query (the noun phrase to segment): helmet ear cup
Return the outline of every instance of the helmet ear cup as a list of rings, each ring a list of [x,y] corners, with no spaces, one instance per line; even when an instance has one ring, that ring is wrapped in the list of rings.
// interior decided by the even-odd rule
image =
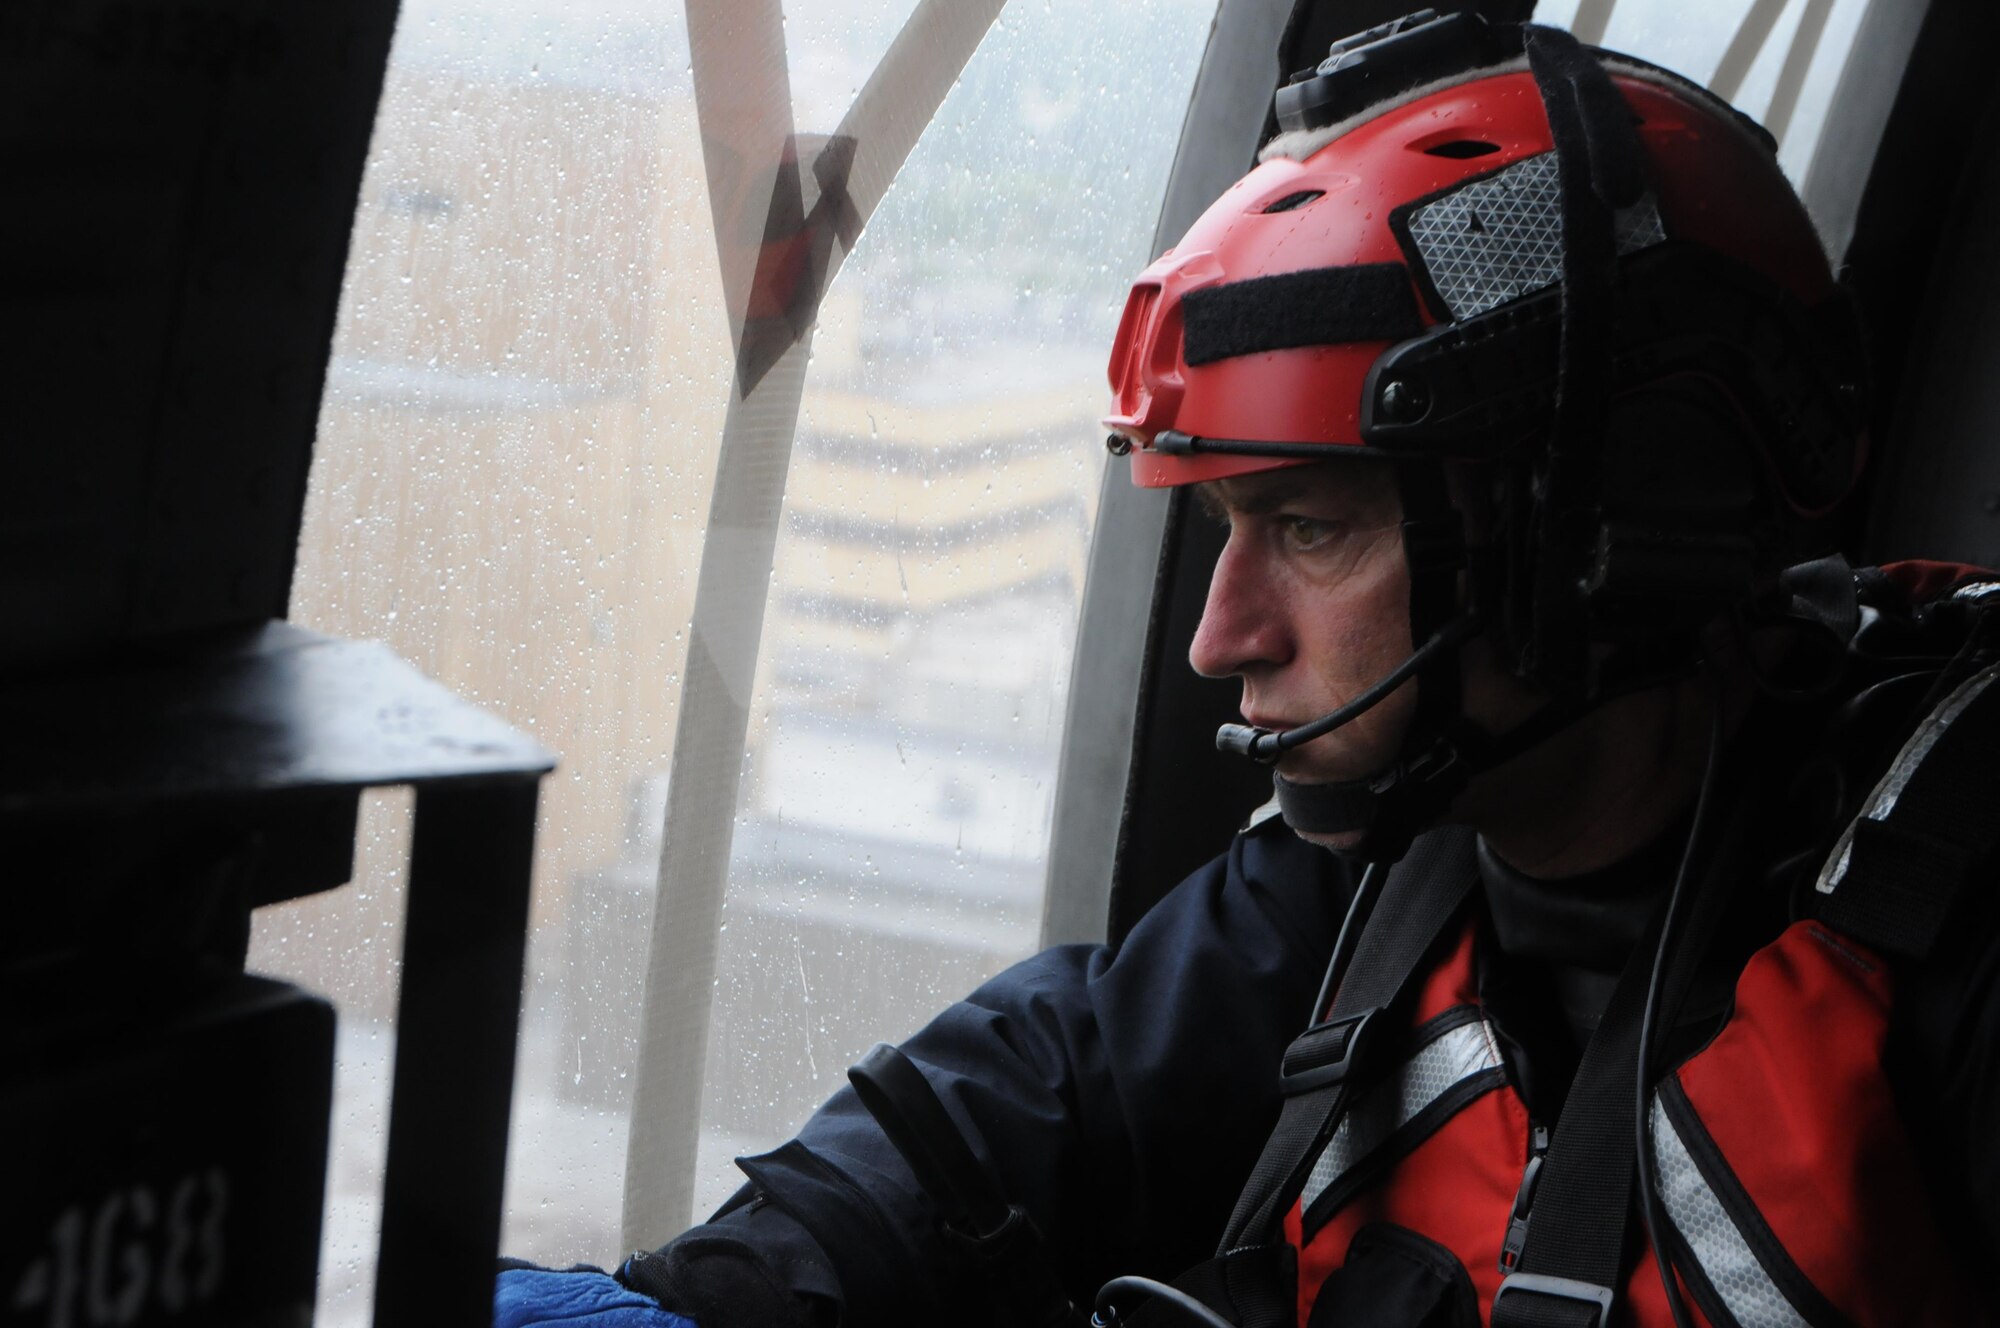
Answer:
[[[1552,570],[1549,561],[1564,556],[1541,541],[1535,519],[1541,483],[1536,467],[1491,467],[1490,532],[1473,558],[1475,590],[1515,675],[1540,685],[1554,687],[1536,668],[1537,613],[1555,611],[1581,622],[1588,640],[1597,646],[1676,647],[1692,632],[1751,598],[1785,542],[1771,527],[1762,448],[1756,428],[1726,385],[1701,372],[1683,372],[1615,391],[1606,404],[1590,539],[1583,542],[1580,563]],[[1566,605],[1537,604],[1521,588],[1541,583],[1572,586],[1574,599]]]
[[[1762,452],[1754,426],[1725,385],[1704,373],[1682,372],[1614,394],[1608,405],[1601,463],[1598,529],[1589,564],[1577,581],[1595,641],[1632,644],[1682,634],[1749,600],[1777,542],[1777,531],[1757,528],[1772,508],[1762,484]]]

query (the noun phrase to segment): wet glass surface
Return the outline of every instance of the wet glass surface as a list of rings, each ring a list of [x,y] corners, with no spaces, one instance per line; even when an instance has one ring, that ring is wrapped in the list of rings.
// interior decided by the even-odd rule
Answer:
[[[291,616],[338,636],[377,639],[562,755],[543,793],[502,1248],[545,1263],[615,1262],[636,1034],[686,637],[729,383],[730,355],[684,19],[678,7],[609,0],[554,5],[412,0],[404,6],[361,196],[315,457]],[[1104,353],[1130,274],[1141,265],[1212,3],[1152,0],[1124,5],[1011,8],[1002,15],[872,221],[822,309],[764,638],[719,991],[699,1202],[733,1187],[731,1155],[774,1144],[870,1042],[891,1037],[1034,942],[1063,691],[1102,447],[1096,432]],[[366,804],[354,885],[258,914],[250,964],[333,996],[342,1014],[319,1321],[360,1325],[370,1310],[411,800],[391,793]],[[785,29],[798,129],[830,131],[909,10],[896,3],[820,6]]]

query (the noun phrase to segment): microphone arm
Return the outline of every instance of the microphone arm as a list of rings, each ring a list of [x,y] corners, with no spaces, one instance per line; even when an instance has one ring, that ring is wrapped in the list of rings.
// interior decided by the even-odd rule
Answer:
[[[1387,675],[1349,703],[1305,725],[1279,732],[1243,724],[1226,724],[1217,729],[1216,749],[1245,757],[1266,765],[1274,764],[1284,751],[1311,741],[1345,725],[1378,704],[1440,654],[1463,644],[1476,635],[1480,625],[1477,613],[1467,610],[1448,622]]]

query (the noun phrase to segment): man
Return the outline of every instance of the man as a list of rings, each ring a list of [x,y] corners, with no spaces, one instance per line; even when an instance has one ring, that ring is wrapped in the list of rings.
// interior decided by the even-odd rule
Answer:
[[[1113,441],[1142,485],[1191,485],[1228,530],[1190,662],[1243,683],[1242,717],[1218,742],[1273,767],[1278,807],[1152,912],[1117,950],[1074,946],[1031,959],[952,1008],[898,1052],[879,1049],[791,1145],[743,1163],[752,1183],[719,1217],[609,1277],[513,1270],[500,1280],[504,1322],[583,1316],[735,1324],[1080,1323],[1100,1284],[1105,1322],[1368,1325],[1977,1322],[1984,1309],[1970,1276],[2000,1249],[2000,964],[1986,739],[2000,736],[2000,672],[1977,573],[1935,567],[1856,575],[1821,554],[1862,463],[1852,334],[1809,223],[1755,126],[1663,70],[1587,52],[1561,33],[1421,15],[1348,41],[1278,99],[1283,135],[1135,287],[1112,355]]]

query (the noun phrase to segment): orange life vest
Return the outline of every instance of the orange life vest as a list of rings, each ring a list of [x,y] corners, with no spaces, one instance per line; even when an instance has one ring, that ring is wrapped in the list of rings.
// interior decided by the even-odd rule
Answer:
[[[1684,1284],[1695,1308],[1713,1325],[1964,1324],[1981,1321],[1961,1272],[1943,1252],[1881,1062],[1893,989],[1890,968],[1868,950],[1818,922],[1802,920],[1752,957],[1737,984],[1733,1010],[1715,1037],[1661,1081],[1654,1095],[1653,1132],[1661,1198],[1682,1245]],[[1448,957],[1422,980],[1409,1056],[1359,1094],[1320,1155],[1284,1226],[1298,1257],[1298,1324],[1312,1325],[1314,1304],[1364,1228],[1384,1223],[1420,1234],[1451,1252],[1468,1273],[1483,1323],[1503,1278],[1502,1256],[1535,1141],[1527,1107],[1506,1079],[1499,1044],[1476,995],[1473,927],[1466,926]],[[1620,1287],[1615,1321],[1652,1328],[1673,1323],[1652,1260],[1640,1258]]]

